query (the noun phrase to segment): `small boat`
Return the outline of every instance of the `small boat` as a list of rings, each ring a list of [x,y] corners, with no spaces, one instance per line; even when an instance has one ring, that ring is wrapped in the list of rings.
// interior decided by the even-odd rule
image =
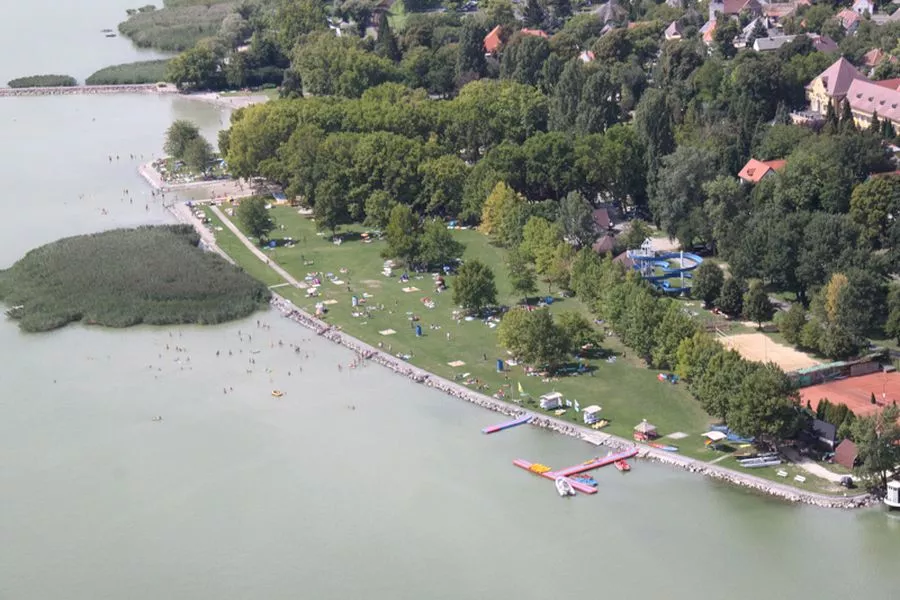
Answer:
[[[570,478],[577,482],[594,487],[598,487],[598,482],[592,476],[586,475],[580,475]]]
[[[650,446],[664,451],[671,452],[678,452],[678,448],[675,446],[656,443],[649,443]]]
[[[274,397],[279,398],[277,397],[281,397],[285,394],[282,391],[278,390],[272,390],[271,395]]]
[[[597,422],[591,425],[592,429],[598,430],[603,428],[609,425],[609,421],[606,419],[602,419]]]
[[[104,37],[109,38],[114,38],[118,36],[114,33],[108,33],[104,35],[106,36]]]
[[[575,495],[575,491],[568,479],[564,477],[557,477],[555,480],[555,484],[559,495],[563,497]]]
[[[614,466],[621,472],[627,472],[631,470],[630,464],[626,460],[623,459],[615,461]]]

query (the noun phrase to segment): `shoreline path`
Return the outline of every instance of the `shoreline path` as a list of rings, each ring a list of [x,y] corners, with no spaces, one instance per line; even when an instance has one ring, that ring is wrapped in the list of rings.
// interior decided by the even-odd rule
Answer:
[[[831,496],[808,491],[684,456],[660,450],[620,437],[595,431],[546,415],[536,415],[531,424],[586,441],[596,446],[603,445],[613,449],[637,448],[639,457],[678,467],[688,471],[744,487],[789,501],[827,508],[857,508],[870,505],[876,500],[869,494],[850,496]],[[449,395],[505,415],[519,417],[527,412],[522,407],[495,399],[416,367],[341,331],[337,328],[307,313],[288,300],[273,292],[272,306],[286,317],[316,332],[319,336],[349,348],[361,358],[370,360],[414,381],[439,390]],[[216,245],[214,234],[199,221],[185,204],[177,203],[170,208],[176,218],[195,227],[209,250],[216,252],[234,265],[235,261]],[[218,207],[213,206],[212,210],[233,233],[264,262],[294,286],[300,283],[275,264],[244,235]]]

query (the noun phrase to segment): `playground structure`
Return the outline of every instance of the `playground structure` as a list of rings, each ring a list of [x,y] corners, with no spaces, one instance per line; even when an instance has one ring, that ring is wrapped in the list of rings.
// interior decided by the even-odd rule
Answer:
[[[692,273],[704,260],[697,254],[682,251],[658,253],[652,249],[652,240],[646,239],[639,249],[627,251],[627,257],[632,261],[634,269],[638,271],[644,279],[666,294],[687,294],[691,289],[684,280],[692,278]],[[671,279],[678,279],[680,283],[676,287],[671,284]]]
[[[556,471],[538,463],[534,463],[521,459],[514,460],[513,465],[552,481],[560,477],[569,478],[576,475],[634,457],[638,453],[637,449],[631,449],[604,457],[600,457],[569,467]],[[569,479],[569,483],[576,490],[586,494],[593,494],[597,492],[597,488],[574,479]]]

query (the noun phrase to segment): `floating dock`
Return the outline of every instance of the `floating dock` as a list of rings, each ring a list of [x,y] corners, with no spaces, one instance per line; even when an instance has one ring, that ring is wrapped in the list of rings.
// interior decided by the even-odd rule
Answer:
[[[543,472],[532,468],[535,464],[522,459],[517,459],[513,461],[514,465],[525,470],[548,479],[554,480],[558,477],[567,477],[605,466],[613,463],[619,460],[624,460],[636,456],[638,453],[637,449],[632,449],[622,452],[599,458],[577,465],[557,471],[550,470]],[[589,485],[581,483],[570,478],[569,481],[573,488],[580,492],[587,494],[593,494],[597,492],[597,489]]]
[[[490,434],[528,423],[534,416],[527,414],[526,415],[510,421],[486,427],[482,429],[482,433],[486,434]]]

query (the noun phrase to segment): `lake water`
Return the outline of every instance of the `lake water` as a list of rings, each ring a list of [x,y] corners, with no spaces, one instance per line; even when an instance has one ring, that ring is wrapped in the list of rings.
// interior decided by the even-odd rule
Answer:
[[[501,417],[392,376],[378,367],[338,371],[352,356],[269,312],[240,322],[209,328],[144,328],[116,331],[74,326],[43,335],[22,335],[11,322],[0,321],[0,596],[0,600],[332,598],[414,599],[431,598],[545,598],[569,594],[627,598],[652,594],[676,600],[718,595],[732,599],[894,597],[899,582],[900,521],[880,509],[840,512],[790,505],[658,465],[638,463],[628,476],[603,469],[597,496],[560,500],[551,483],[513,468],[511,460],[520,457],[560,467],[587,459],[598,451],[589,445],[526,427],[484,437],[479,429]],[[189,100],[138,96],[0,99],[0,182],[0,268],[33,247],[66,235],[168,220],[136,173],[139,161],[161,151],[163,129],[175,118],[194,119],[210,137],[228,116],[217,108]],[[52,41],[45,54],[65,56],[72,68],[94,69],[92,51],[79,56],[78,40]],[[13,7],[36,38],[50,26],[41,2]],[[2,48],[0,73],[36,70],[24,55]],[[125,6],[107,0],[99,3],[97,22],[85,18],[85,32],[114,25],[106,9]],[[271,389],[285,390],[283,399],[272,398]]]

